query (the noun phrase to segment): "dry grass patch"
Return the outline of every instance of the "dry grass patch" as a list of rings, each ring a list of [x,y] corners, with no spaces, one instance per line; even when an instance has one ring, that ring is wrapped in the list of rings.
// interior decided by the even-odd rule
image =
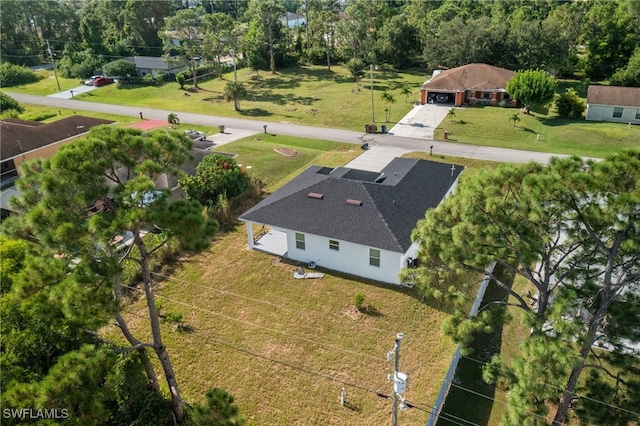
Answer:
[[[163,331],[185,399],[192,402],[201,401],[205,392],[215,386],[225,388],[234,395],[251,425],[280,424],[284,425],[333,424],[349,425],[384,424],[390,420],[391,401],[375,395],[377,389],[389,395],[391,385],[386,376],[392,371],[392,363],[385,362],[385,355],[393,346],[396,332],[405,332],[400,361],[401,371],[410,373],[410,383],[405,397],[418,407],[428,410],[434,400],[454,349],[453,344],[439,332],[439,325],[446,315],[421,303],[410,290],[373,282],[364,282],[324,270],[326,276],[320,280],[297,280],[293,278],[294,264],[279,261],[272,256],[247,249],[244,226],[220,236],[206,253],[183,259],[171,274],[157,285],[157,293],[164,312],[181,313],[191,332],[181,332],[167,324]],[[142,299],[127,307],[129,321],[138,335],[148,335],[148,322],[139,316],[144,316],[144,305]],[[378,311],[379,315],[350,315],[354,295],[359,292],[365,293],[367,304]],[[398,416],[404,424],[419,424],[425,421],[427,414],[419,409],[412,409]],[[352,410],[339,405],[339,396],[343,385]],[[108,333],[115,336],[118,330],[111,329]]]

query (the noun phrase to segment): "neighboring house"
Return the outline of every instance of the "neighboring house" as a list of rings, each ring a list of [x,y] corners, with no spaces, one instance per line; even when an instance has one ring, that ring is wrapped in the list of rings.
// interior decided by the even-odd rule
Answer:
[[[3,218],[13,210],[10,204],[10,199],[21,194],[11,185],[19,176],[19,165],[28,160],[51,157],[60,147],[85,134],[94,126],[113,123],[112,121],[75,115],[50,123],[45,123],[9,118],[0,120],[0,171],[0,184],[3,188],[0,193],[0,214]]]
[[[286,12],[286,15],[280,19],[282,25],[288,28],[295,28],[307,25],[306,24],[306,20],[304,16],[294,13],[290,12]]]
[[[590,85],[588,88],[586,120],[618,122],[640,124],[640,88],[630,87]]]
[[[427,210],[434,208],[453,191],[464,167],[413,159],[395,158],[380,173],[340,167],[334,169],[320,166],[311,166],[276,192],[239,217],[246,224],[249,247],[305,263],[313,263],[322,267],[384,282],[399,284],[398,274],[403,267],[412,264],[418,248],[411,240],[411,233]],[[259,229],[260,225],[270,227],[271,231],[264,235],[254,235],[254,225]]]
[[[442,103],[460,106],[467,103],[472,105],[476,103],[484,103],[492,105],[499,105],[503,100],[509,107],[516,107],[517,101],[511,98],[506,89],[507,82],[513,77],[514,72],[509,70],[485,64],[474,63],[439,72],[421,86],[421,104],[432,103]]]
[[[161,72],[173,79],[177,73],[181,72],[187,69],[187,66],[177,58],[150,57],[146,56],[125,57],[124,59],[135,64],[138,75],[142,77],[150,74],[154,78]]]
[[[3,186],[16,179],[19,174],[19,166],[23,161],[39,158],[49,158],[63,145],[87,133],[94,126],[113,123],[113,121],[75,115],[49,123],[46,123],[9,118],[0,120],[1,168],[0,180]]]

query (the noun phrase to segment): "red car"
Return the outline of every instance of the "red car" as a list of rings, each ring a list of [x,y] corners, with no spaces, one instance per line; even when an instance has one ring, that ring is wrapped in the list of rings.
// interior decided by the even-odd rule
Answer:
[[[100,77],[96,79],[95,79],[93,83],[93,85],[98,87],[100,86],[107,85],[113,83],[113,79],[108,77]]]

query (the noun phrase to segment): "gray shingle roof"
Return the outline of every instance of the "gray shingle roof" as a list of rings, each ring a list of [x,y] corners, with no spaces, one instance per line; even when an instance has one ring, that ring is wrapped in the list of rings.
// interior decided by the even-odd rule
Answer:
[[[439,204],[464,167],[457,165],[453,171],[451,165],[415,159],[395,158],[382,171],[377,180],[362,172],[339,167],[329,174],[322,173],[327,169],[320,166],[311,166],[279,190],[243,214],[239,219],[341,240],[402,253],[411,246],[410,234],[427,210],[434,208]],[[362,201],[362,206],[347,204],[346,199]],[[323,195],[322,199],[308,197],[311,192]],[[367,179],[361,180],[350,178],[355,176]]]
[[[169,59],[162,57],[136,56],[132,57],[126,57],[125,60],[133,62],[138,69],[149,69],[167,71],[183,67],[185,66],[182,61],[177,58],[173,58]]]
[[[610,105],[617,106],[625,106],[640,107],[640,88],[633,87],[611,86],[590,85],[588,88],[587,101],[588,104]]]

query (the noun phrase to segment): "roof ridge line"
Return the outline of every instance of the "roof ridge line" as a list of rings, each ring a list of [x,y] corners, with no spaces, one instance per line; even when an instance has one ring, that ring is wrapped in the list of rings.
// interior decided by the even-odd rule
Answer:
[[[373,184],[369,182],[359,182],[362,186],[370,202],[376,207],[375,209],[376,213],[381,219],[390,235],[397,246],[400,250],[401,253],[404,253],[403,246],[398,240],[395,234],[392,230],[385,218],[381,213],[381,211],[377,204],[371,195],[369,191],[369,185],[371,188],[378,187],[373,185],[380,185],[378,184]]]

